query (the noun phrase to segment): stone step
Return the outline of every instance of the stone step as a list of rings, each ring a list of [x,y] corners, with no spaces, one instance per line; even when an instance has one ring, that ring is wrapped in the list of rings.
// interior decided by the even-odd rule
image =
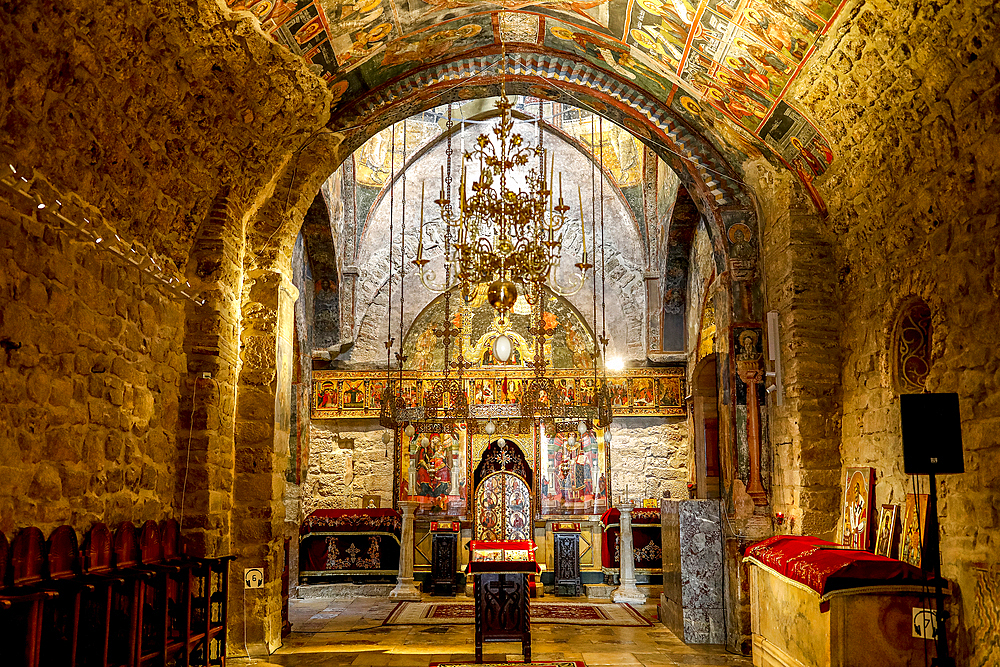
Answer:
[[[584,584],[584,594],[591,599],[604,599],[608,600],[612,599],[613,591],[619,586],[604,584]],[[658,600],[662,590],[662,585],[653,585],[637,584],[637,588],[647,597],[647,600]]]
[[[315,599],[319,598],[330,599],[350,599],[358,597],[375,597],[388,598],[389,594],[395,587],[395,583],[366,584],[335,583],[331,584],[298,585],[298,597],[306,599]]]

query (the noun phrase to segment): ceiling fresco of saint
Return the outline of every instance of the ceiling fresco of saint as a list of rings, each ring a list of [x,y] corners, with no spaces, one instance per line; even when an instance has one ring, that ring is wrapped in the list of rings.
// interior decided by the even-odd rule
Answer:
[[[496,51],[501,44],[515,50],[557,54],[574,62],[584,61],[655,98],[704,133],[736,165],[763,152],[780,160],[807,184],[826,171],[833,158],[829,142],[816,127],[785,99],[786,91],[843,5],[825,0],[559,0],[541,2],[445,0],[228,0],[231,9],[251,11],[274,39],[302,57],[328,82],[334,95],[334,111],[346,107],[370,91],[433,64]]]

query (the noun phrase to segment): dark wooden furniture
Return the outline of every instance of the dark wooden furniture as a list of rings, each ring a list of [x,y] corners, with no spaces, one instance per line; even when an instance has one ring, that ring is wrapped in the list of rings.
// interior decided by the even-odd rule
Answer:
[[[456,521],[442,521],[440,522],[431,522],[432,548],[431,563],[431,595],[455,596],[457,585],[457,548],[460,524]]]
[[[140,636],[144,623],[143,615],[145,606],[143,596],[146,590],[144,583],[153,576],[147,571],[139,569],[141,564],[139,558],[138,540],[135,526],[129,522],[123,522],[116,528],[113,538],[113,544],[115,571],[121,582],[113,589],[108,664],[113,667],[137,667],[139,660],[140,648]]]
[[[521,641],[524,662],[531,662],[529,591],[529,577],[538,572],[534,556],[535,546],[530,540],[520,541],[494,542],[470,541],[470,560],[468,572],[474,579],[474,589],[476,632],[476,663],[482,663],[482,648],[484,643]]]
[[[169,519],[161,523],[162,564],[176,569],[168,577],[168,640],[164,650],[168,660],[177,655],[176,665],[225,665],[226,631],[229,562],[236,558],[231,556],[209,558],[190,557],[182,554],[177,520]]]
[[[84,580],[94,586],[92,593],[86,594],[82,600],[81,621],[81,633],[78,649],[79,663],[81,667],[109,667],[109,643],[113,602],[113,589],[124,585],[124,580],[116,575],[113,569],[113,553],[111,532],[105,524],[99,523],[90,528],[82,550],[82,576]]]
[[[582,594],[582,584],[580,570],[580,550],[579,546],[580,532],[580,524],[575,522],[553,522],[554,575],[555,592],[557,596],[578,596]]]
[[[46,632],[42,646],[40,663],[43,667],[63,665],[74,667],[78,664],[81,617],[83,609],[84,594],[96,592],[96,586],[82,578],[77,535],[70,526],[60,526],[52,534],[47,543],[48,580],[38,585],[43,588],[54,592],[58,595],[51,603],[46,605],[43,622]]]
[[[58,526],[46,543],[40,530],[32,526],[21,530],[11,546],[0,532],[0,648],[0,666],[5,667],[179,667],[224,665],[226,656],[226,628],[229,561],[234,557],[192,558],[181,553],[177,521],[167,519],[160,527],[153,521],[145,522],[140,535],[133,524],[124,521],[112,535],[105,524],[94,524],[80,550],[76,533],[70,526]]]
[[[0,591],[0,640],[5,656],[13,667],[38,667],[40,663],[45,606],[58,595],[55,591],[36,588],[43,581],[44,561],[44,539],[40,529],[28,526],[18,533],[10,547],[10,568],[3,573],[4,586]],[[2,550],[6,552],[6,538],[0,541]]]

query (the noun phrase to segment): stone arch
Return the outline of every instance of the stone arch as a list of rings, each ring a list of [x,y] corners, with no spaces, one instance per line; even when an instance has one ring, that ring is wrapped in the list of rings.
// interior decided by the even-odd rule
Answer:
[[[368,232],[372,214],[392,189],[393,185],[402,179],[404,172],[437,147],[446,143],[451,133],[452,137],[462,131],[462,121],[456,120],[451,132],[444,131],[415,151],[396,171],[395,175],[386,181],[372,203],[361,229],[358,241],[362,244]],[[600,165],[598,156],[591,153],[571,135],[543,119],[542,124],[544,131],[575,149],[598,169],[611,186],[612,193],[619,202],[623,210],[628,214],[636,229],[637,235],[646,240],[648,245],[651,241],[643,233],[632,209],[620,187],[614,180],[610,167]],[[479,122],[488,121],[499,116],[496,112],[486,112],[464,120]],[[515,110],[512,115],[516,121],[532,121],[536,119]],[[458,161],[457,154],[454,160]]]
[[[612,182],[605,193],[606,209],[605,219],[610,241],[605,248],[609,330],[616,333],[612,338],[621,346],[615,352],[635,361],[644,358],[645,292],[643,265],[646,241],[640,234],[625,198],[611,194],[616,188]],[[376,198],[364,237],[358,241],[358,278],[353,282],[357,307],[354,323],[354,346],[347,359],[353,362],[378,363],[384,353],[380,342],[384,339],[389,308],[388,281],[390,248],[384,239],[390,228],[388,221],[389,202],[385,196],[390,180],[382,189],[381,208]],[[430,181],[437,181],[435,156],[443,158],[444,136],[425,152],[409,159],[403,168],[414,168],[404,203],[399,183],[392,199],[396,212],[393,227],[392,336],[398,339],[399,271],[404,268],[406,291],[406,323],[412,322],[415,294],[421,307],[433,297],[422,290],[412,262],[416,257],[418,238],[415,232],[419,224],[419,215],[407,214],[406,235],[401,242],[401,207],[420,210],[420,186],[412,183],[427,171],[426,166],[431,163],[435,171]],[[593,278],[592,271],[581,291],[569,299],[577,309],[591,317]],[[577,249],[581,248],[579,225],[565,230],[565,242]],[[424,238],[443,237],[440,221],[427,221]],[[573,151],[572,155],[584,155],[587,164],[592,164],[592,158],[570,144],[559,144],[561,151]],[[584,216],[590,237],[592,211],[586,206]],[[601,256],[593,260],[599,273],[602,269]],[[594,254],[590,238],[586,243]],[[479,129],[470,129],[473,138]],[[405,257],[400,259],[401,246]],[[571,183],[575,175],[569,174]]]
[[[760,279],[756,266],[757,219],[748,185],[719,152],[705,139],[660,102],[605,73],[598,72],[580,63],[546,55],[529,55],[508,77],[507,86],[510,93],[533,95],[595,111],[631,131],[677,173],[712,232],[710,236],[718,266],[734,279],[723,284],[746,297],[723,298],[727,315],[723,322],[760,320],[759,291],[750,288]],[[256,193],[245,235],[244,273],[253,283],[245,292],[244,308],[256,308],[255,304],[272,303],[278,311],[284,298],[279,277],[289,275],[293,243],[320,186],[353,151],[375,132],[402,118],[452,99],[497,96],[499,79],[478,77],[478,66],[490,63],[474,58],[434,64],[416,76],[405,77],[374,91],[349,110],[338,110],[328,126],[316,131],[293,151],[267,187]],[[276,563],[281,548],[270,532],[247,548],[262,551],[267,562]],[[237,487],[256,483],[251,458],[237,460]],[[341,297],[352,300],[358,269],[345,266]],[[269,597],[262,615],[276,616],[275,598]],[[282,499],[273,497],[261,501],[275,508]],[[748,230],[737,235],[729,233],[736,224]],[[244,394],[241,390],[237,411],[244,410]],[[641,264],[637,284],[644,293]],[[547,79],[560,79],[559,90]],[[741,262],[737,265],[730,262],[734,253]],[[255,418],[254,426],[263,426],[263,419]],[[276,437],[273,422],[267,432]],[[642,348],[642,332],[637,347]],[[640,309],[640,321],[646,313]]]

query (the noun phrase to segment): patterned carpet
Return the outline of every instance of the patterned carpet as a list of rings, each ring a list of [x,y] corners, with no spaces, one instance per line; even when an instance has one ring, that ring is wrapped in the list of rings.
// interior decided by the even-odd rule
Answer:
[[[530,617],[532,623],[604,626],[648,627],[652,625],[651,621],[627,604],[591,604],[530,602]],[[384,621],[382,625],[404,625],[473,624],[475,608],[473,603],[454,603],[400,602]]]

